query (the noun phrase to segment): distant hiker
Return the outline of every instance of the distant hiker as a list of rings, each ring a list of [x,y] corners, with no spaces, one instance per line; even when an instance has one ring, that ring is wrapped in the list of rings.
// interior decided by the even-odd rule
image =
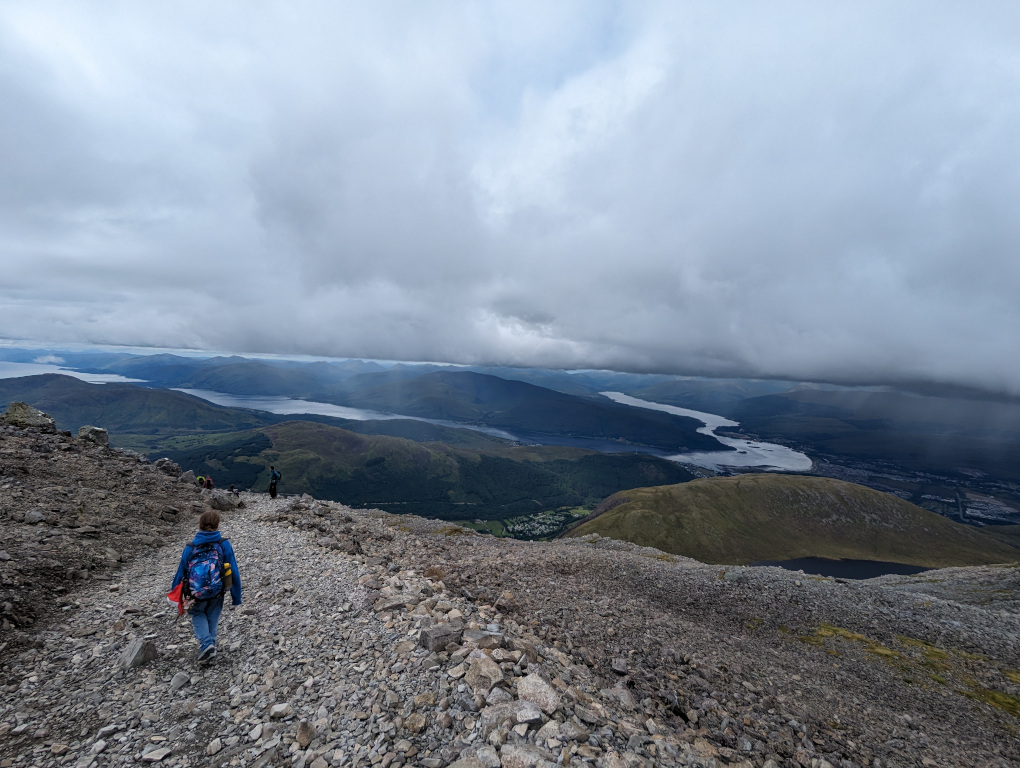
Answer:
[[[206,476],[203,487],[206,489],[210,490],[214,489],[214,484],[211,476]]]
[[[236,497],[239,497],[239,490],[235,488],[235,484],[231,483],[228,488],[228,492]]]
[[[205,486],[205,477],[203,476],[198,476],[196,479],[196,483],[199,488],[204,488]]]
[[[228,539],[222,537],[219,531],[220,514],[213,510],[207,510],[199,517],[199,529],[192,542],[184,548],[171,590],[182,584],[181,598],[191,617],[194,632],[200,647],[198,662],[207,662],[215,658],[218,620],[222,611],[225,593],[229,590],[233,606],[241,605],[241,581],[233,549]]]
[[[269,491],[271,498],[277,498],[277,483],[282,477],[280,473],[276,471],[274,466],[270,465],[270,471]]]

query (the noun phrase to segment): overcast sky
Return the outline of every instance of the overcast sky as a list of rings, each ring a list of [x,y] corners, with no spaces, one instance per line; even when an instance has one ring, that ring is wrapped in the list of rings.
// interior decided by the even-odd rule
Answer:
[[[189,347],[236,351],[758,376],[855,382],[942,381],[1020,393],[1020,20],[1014,2],[534,2],[143,2],[65,3],[7,0],[0,11],[0,337],[44,341]]]

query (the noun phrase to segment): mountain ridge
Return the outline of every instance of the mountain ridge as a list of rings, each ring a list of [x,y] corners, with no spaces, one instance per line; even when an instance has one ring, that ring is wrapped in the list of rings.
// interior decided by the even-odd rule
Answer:
[[[0,472],[16,508],[4,510],[9,560],[0,559],[1,584],[15,595],[33,593],[38,614],[0,632],[0,686],[9,699],[0,708],[0,759],[16,761],[28,753],[44,768],[99,755],[164,762],[332,765],[354,762],[429,768],[560,764],[601,768],[709,765],[755,768],[801,766],[1016,766],[1020,756],[1014,733],[1020,695],[1017,569],[966,568],[858,584],[808,578],[778,569],[711,566],[622,542],[593,538],[541,543],[503,541],[443,523],[301,498],[269,500],[265,494],[245,494],[243,509],[223,511],[223,527],[238,554],[246,604],[221,620],[219,657],[213,666],[195,668],[188,624],[168,616],[163,594],[200,511],[212,497],[135,456],[68,437],[0,427]],[[69,491],[102,507],[101,492],[130,506],[152,479],[178,500],[170,523],[157,516],[158,539],[114,558],[97,554],[126,536],[154,530],[149,520],[98,516],[89,528],[63,526],[58,501]],[[54,565],[84,542],[92,566],[71,582]],[[41,522],[15,521],[10,513],[47,509]],[[149,642],[155,657],[129,657]],[[30,565],[43,578],[20,583]]]

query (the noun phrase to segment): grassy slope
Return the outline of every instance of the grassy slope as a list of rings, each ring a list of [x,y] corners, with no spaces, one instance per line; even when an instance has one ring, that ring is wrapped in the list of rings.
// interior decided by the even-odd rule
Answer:
[[[888,561],[934,567],[1014,561],[1020,559],[1020,551],[973,528],[961,525],[895,497],[850,483],[826,478],[762,474],[727,478],[711,478],[678,485],[633,489],[615,495],[629,500],[570,531],[571,537],[593,533],[657,548],[711,563],[744,564],[765,560],[784,560],[810,556]]]

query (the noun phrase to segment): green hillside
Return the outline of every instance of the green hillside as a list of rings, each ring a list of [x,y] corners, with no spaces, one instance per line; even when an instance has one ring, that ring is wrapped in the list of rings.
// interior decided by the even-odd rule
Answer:
[[[647,546],[710,563],[737,564],[811,557],[886,561],[931,567],[1008,562],[1020,559],[1020,551],[975,529],[949,520],[898,498],[851,483],[827,478],[764,474],[751,474],[728,478],[701,479],[680,485],[638,488],[618,493],[599,506],[607,511],[591,518],[569,532],[570,537],[594,533]]]
[[[219,487],[232,483],[242,488],[266,489],[269,464],[274,464],[284,477],[279,490],[288,493],[306,493],[360,507],[368,506],[450,520],[477,519],[494,520],[564,507],[593,506],[617,490],[638,484],[684,482],[693,476],[672,462],[643,454],[603,454],[571,448],[499,446],[490,453],[438,443],[420,443],[396,437],[358,434],[326,424],[295,421],[241,433],[173,438],[164,444],[167,449],[151,455],[166,455],[197,474],[211,474]]]

